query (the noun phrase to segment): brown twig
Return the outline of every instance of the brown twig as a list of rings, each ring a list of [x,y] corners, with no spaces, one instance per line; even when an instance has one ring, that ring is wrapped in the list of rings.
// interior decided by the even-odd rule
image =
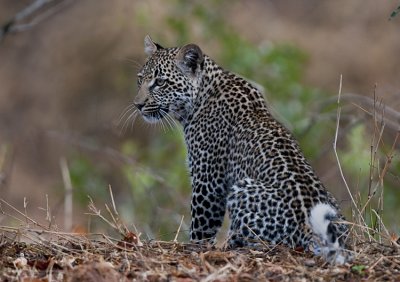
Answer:
[[[43,228],[45,230],[49,230],[49,228],[48,227],[41,224],[27,215],[20,211],[12,205],[8,203],[8,202],[1,198],[0,197],[0,202],[4,204],[13,210],[13,211],[22,216],[28,221],[39,227]]]

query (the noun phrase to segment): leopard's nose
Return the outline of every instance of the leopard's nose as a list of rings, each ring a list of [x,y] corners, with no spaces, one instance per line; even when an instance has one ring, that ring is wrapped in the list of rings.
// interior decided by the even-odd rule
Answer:
[[[145,104],[146,103],[134,103],[134,104],[139,111],[141,111]]]

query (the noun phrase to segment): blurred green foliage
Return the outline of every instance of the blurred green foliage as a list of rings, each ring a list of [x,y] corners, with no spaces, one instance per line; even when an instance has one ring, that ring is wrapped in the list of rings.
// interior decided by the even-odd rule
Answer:
[[[129,184],[132,197],[132,205],[130,209],[132,219],[135,224],[142,228],[146,235],[151,238],[174,238],[174,231],[178,229],[182,214],[187,216],[189,204],[187,199],[190,197],[190,184],[185,162],[186,154],[182,134],[178,129],[160,133],[162,137],[158,137],[150,140],[146,147],[146,150],[141,149],[135,141],[128,141],[123,145],[122,154],[133,156],[142,166],[133,167],[128,165],[123,168],[123,172]]]
[[[101,199],[105,199],[108,195],[106,188],[108,185],[106,180],[104,179],[102,171],[88,158],[84,156],[79,154],[75,154],[71,159],[70,165],[70,176],[72,185],[74,188],[74,200],[79,204],[83,206],[87,204],[88,195],[95,200]]]
[[[347,134],[346,138],[347,148],[339,150],[341,156],[341,162],[346,172],[354,175],[358,175],[360,180],[364,178],[367,182],[370,169],[370,162],[371,158],[370,145],[365,141],[368,136],[364,124],[359,124],[354,126],[351,131]],[[368,183],[361,183],[362,186],[364,186]]]
[[[331,146],[335,134],[336,116],[336,104],[329,101],[329,93],[304,85],[302,80],[307,61],[307,54],[290,44],[277,44],[266,42],[256,45],[245,39],[224,21],[223,10],[228,1],[193,1],[175,0],[166,13],[165,24],[159,27],[159,32],[152,37],[163,44],[168,41],[167,36],[174,36],[169,39],[173,46],[189,43],[194,32],[199,42],[208,42],[212,47],[214,59],[224,67],[262,86],[265,90],[272,113],[293,132],[308,159],[323,158],[334,158],[325,156],[327,146]],[[122,174],[130,188],[131,200],[126,202],[127,207],[119,205],[124,212],[124,217],[128,222],[132,222],[150,238],[169,240],[173,239],[183,214],[185,218],[179,239],[186,240],[188,236],[190,192],[190,184],[185,161],[186,155],[181,128],[158,133],[156,138],[149,138],[144,151],[141,147],[145,145],[135,140],[126,141],[121,148],[122,155],[131,156],[141,165],[125,165],[122,169]],[[366,196],[371,181],[377,183],[376,176],[378,168],[373,169],[373,180],[369,179],[371,162],[369,134],[364,126],[359,124],[350,128],[346,135],[345,145],[338,149],[346,175],[360,194],[360,207],[367,201]],[[71,164],[71,171],[74,186],[86,188],[78,193],[78,199],[84,199],[84,193],[90,194],[107,184],[85,159],[80,159]],[[386,209],[398,211],[400,205],[399,196],[400,191],[395,190],[396,181],[385,184],[385,193],[372,195],[377,198],[370,202],[369,216],[372,228],[376,219],[371,209],[379,210],[379,194],[384,196]],[[136,19],[141,25],[150,28],[153,23],[150,10],[138,9]],[[396,175],[400,170],[400,163],[397,159],[392,164]],[[386,218],[390,220],[397,220],[391,212]],[[379,158],[384,159],[386,155],[379,153]],[[96,181],[86,180],[89,176],[96,179]]]

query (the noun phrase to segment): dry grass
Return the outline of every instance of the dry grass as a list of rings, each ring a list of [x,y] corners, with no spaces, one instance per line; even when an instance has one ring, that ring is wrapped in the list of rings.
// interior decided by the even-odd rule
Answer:
[[[360,280],[364,279],[380,281],[386,280],[395,281],[400,279],[400,253],[398,247],[369,242],[356,246],[354,262],[343,266],[330,266],[321,259],[306,253],[279,246],[273,248],[245,249],[226,251],[205,246],[172,242],[153,241],[141,243],[137,241],[127,242],[123,240],[119,241],[99,234],[50,233],[26,228],[12,229],[1,227],[4,233],[0,248],[0,272],[2,281],[13,281],[17,280],[28,281],[116,281],[120,280],[155,281],[258,281],[266,280],[277,281],[298,281],[302,279],[313,281],[338,280]],[[36,243],[23,243],[18,237],[40,236],[48,237]]]
[[[50,240],[41,244],[28,244],[11,240],[3,240],[0,249],[2,260],[0,266],[3,280],[32,279],[78,281],[86,280],[93,281],[90,277],[113,277],[113,281],[121,278],[154,281],[170,280],[195,281],[218,281],[257,280],[290,281],[303,279],[316,281],[321,280],[347,280],[352,279],[359,280],[364,279],[380,281],[385,280],[394,281],[400,279],[400,256],[398,248],[371,243],[359,245],[358,252],[353,264],[342,266],[331,266],[307,253],[299,252],[280,246],[270,249],[224,251],[195,245],[161,241],[146,242],[141,246],[127,244],[123,246],[113,241],[96,239],[89,235],[63,234],[56,240]]]
[[[121,238],[114,238],[104,234],[72,233],[59,232],[55,226],[48,221],[42,224],[28,216],[25,212],[19,210],[0,198],[2,214],[20,222],[20,227],[0,226],[2,233],[0,245],[0,281],[123,281],[127,280],[146,281],[298,281],[343,281],[347,280],[392,281],[400,280],[400,247],[396,238],[386,238],[385,243],[380,243],[376,240],[362,241],[356,236],[353,252],[355,258],[352,262],[342,266],[329,265],[322,259],[302,250],[293,250],[283,246],[269,246],[265,244],[256,249],[248,249],[226,250],[205,245],[186,244],[177,242],[150,241],[142,242],[137,234],[129,230],[120,220],[112,199],[112,209],[106,205],[106,215],[101,214],[101,210],[91,201],[89,205],[90,214],[100,218],[119,234]],[[366,226],[354,226],[360,230]]]

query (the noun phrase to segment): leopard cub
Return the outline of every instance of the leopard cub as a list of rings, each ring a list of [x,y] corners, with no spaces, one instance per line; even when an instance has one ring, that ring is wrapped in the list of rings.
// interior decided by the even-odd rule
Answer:
[[[272,244],[283,244],[293,247],[301,247],[321,254],[331,262],[340,264],[345,262],[347,257],[343,251],[348,230],[339,211],[337,201],[325,188],[303,155],[298,144],[287,129],[283,126],[271,115],[261,92],[248,81],[220,67],[195,44],[189,44],[182,47],[164,48],[146,36],[145,41],[145,53],[149,56],[138,74],[138,93],[134,100],[137,109],[146,121],[153,123],[165,118],[174,118],[182,125],[187,148],[188,162],[192,186],[190,240],[196,242],[213,242],[227,209],[230,217],[229,247],[236,247],[254,245],[262,240]]]

